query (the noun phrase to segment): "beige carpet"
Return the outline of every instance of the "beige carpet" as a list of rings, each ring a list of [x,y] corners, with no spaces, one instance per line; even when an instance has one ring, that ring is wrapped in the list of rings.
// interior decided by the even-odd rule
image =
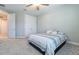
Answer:
[[[27,39],[0,39],[0,55],[42,55],[40,52],[30,45],[28,43]],[[65,44],[57,53],[56,55],[79,55],[79,47],[77,46],[76,46],[69,44]]]

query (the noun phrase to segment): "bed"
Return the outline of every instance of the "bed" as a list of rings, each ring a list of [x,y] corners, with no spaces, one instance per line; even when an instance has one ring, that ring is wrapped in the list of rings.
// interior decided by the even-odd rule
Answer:
[[[65,42],[66,42],[67,38],[68,37],[64,34],[58,33],[54,33],[54,35],[52,35],[44,33],[39,33],[41,34],[31,34],[28,39],[28,42],[34,45],[40,49],[41,51],[45,52],[45,55],[54,55],[55,54],[55,50]]]

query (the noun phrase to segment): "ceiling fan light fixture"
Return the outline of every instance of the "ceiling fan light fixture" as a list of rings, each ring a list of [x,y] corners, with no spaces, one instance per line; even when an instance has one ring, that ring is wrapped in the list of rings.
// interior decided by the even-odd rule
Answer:
[[[35,6],[40,6],[40,4],[32,4]]]
[[[32,6],[32,8],[36,8],[37,11],[39,11],[40,7],[45,6],[49,6],[49,4],[30,4],[25,6],[28,7]]]

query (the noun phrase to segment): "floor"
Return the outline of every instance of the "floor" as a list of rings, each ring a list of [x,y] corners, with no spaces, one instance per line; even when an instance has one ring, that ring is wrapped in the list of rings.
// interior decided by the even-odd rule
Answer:
[[[0,38],[0,55],[42,55],[39,51],[34,48],[29,44],[28,43],[27,39],[4,39]],[[65,44],[57,53],[56,55],[79,55],[79,47],[77,46],[76,46],[69,44]]]
[[[4,39],[5,37],[5,39],[9,37],[6,35],[0,34],[0,38]]]

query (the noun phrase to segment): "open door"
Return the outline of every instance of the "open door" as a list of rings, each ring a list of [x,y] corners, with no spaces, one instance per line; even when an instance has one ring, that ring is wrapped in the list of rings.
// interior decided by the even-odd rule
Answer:
[[[8,36],[8,21],[7,17],[8,15],[6,13],[2,12],[0,12],[0,38],[7,38]]]

